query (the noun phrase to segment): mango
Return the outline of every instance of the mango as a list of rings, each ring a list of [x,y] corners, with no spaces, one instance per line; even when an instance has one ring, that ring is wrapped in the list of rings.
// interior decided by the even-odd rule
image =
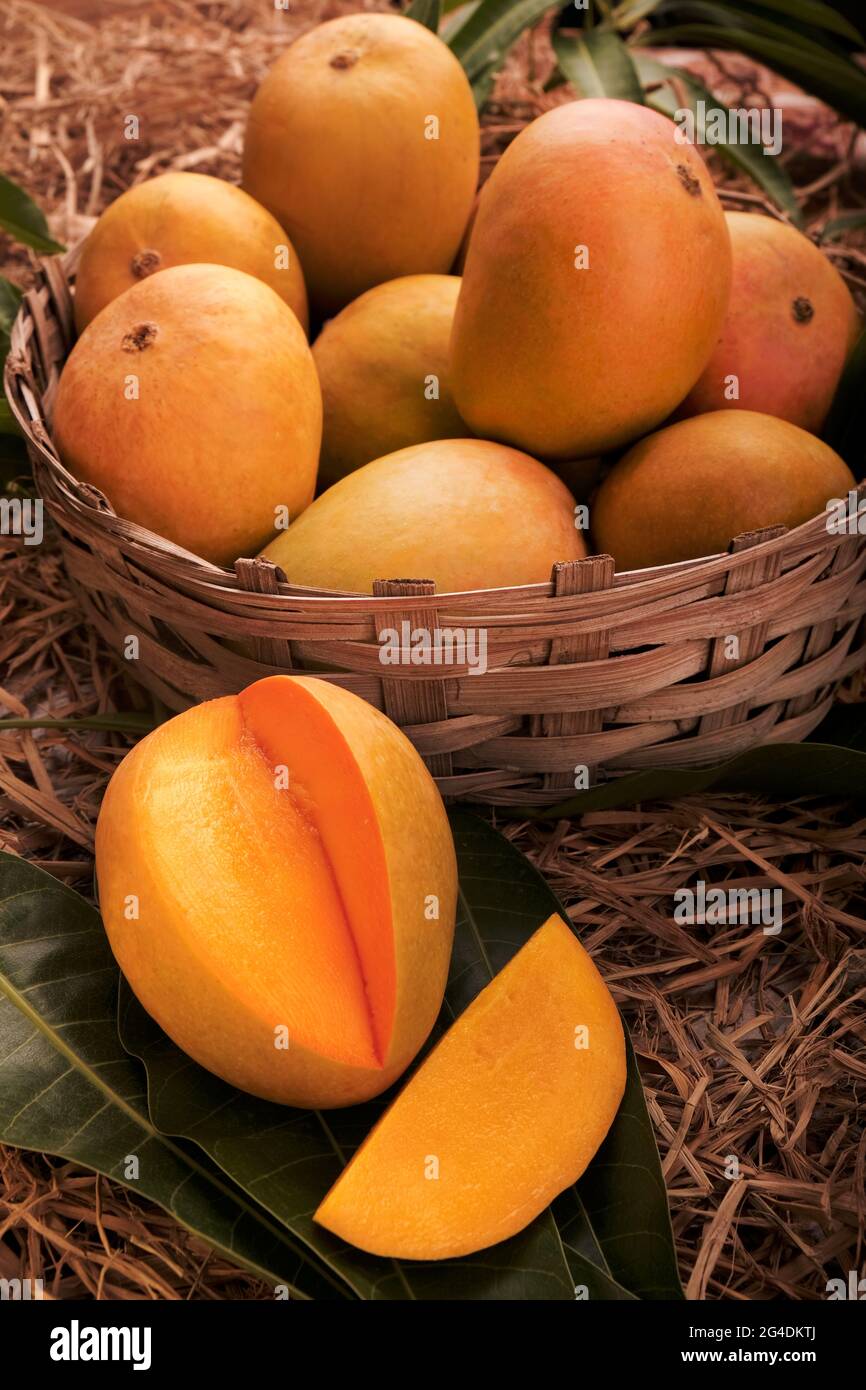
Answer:
[[[624,1093],[626,1074],[624,1035],[616,1006],[591,959],[559,916],[552,915],[461,1015],[419,1067],[321,1203],[314,1219],[340,1238],[370,1253],[402,1259],[437,1260],[465,1255],[490,1246],[520,1231],[583,1173],[608,1132]]]
[[[636,570],[725,552],[733,538],[745,532],[779,524],[793,528],[820,514],[831,499],[845,499],[856,481],[844,461],[826,444],[790,422],[756,412],[724,410],[694,417],[656,432],[629,450],[602,482],[591,508],[591,529],[597,551],[613,555],[618,571]]]
[[[732,211],[726,215],[733,248],[733,281],[728,310],[718,342],[704,370],[677,412],[678,419],[722,409],[745,409],[777,416],[816,434],[822,429],[846,360],[861,328],[860,315],[844,280],[824,254],[802,233],[772,217]]]
[[[74,304],[76,325],[79,333],[103,307],[129,288],[156,272],[181,264],[214,263],[244,271],[268,283],[296,315],[306,334],[308,327],[307,295],[300,262],[287,236],[275,219],[248,194],[223,180],[203,174],[176,171],[162,174],[126,191],[102,213],[84,243],[77,271]]]
[[[447,818],[433,779],[407,739],[382,713],[337,686],[313,678],[277,676],[261,680],[243,692],[194,707],[159,727],[128,754],[109,783],[97,824],[96,855],[101,910],[114,955],[141,1003],[179,1047],[225,1081],[265,1099],[297,1106],[336,1108],[378,1095],[402,1073],[430,1032],[443,998],[455,920],[456,862]]]
[[[320,490],[378,457],[421,442],[464,435],[467,431],[453,403],[447,381],[448,345],[460,281],[457,277],[441,275],[404,276],[367,291],[328,322],[312,349],[323,395],[324,421],[319,473]]]
[[[575,527],[574,500],[564,484],[547,468],[527,455],[487,441],[456,439],[419,444],[377,459],[345,477],[316,499],[310,508],[266,547],[262,554],[283,569],[293,585],[371,593],[374,580],[398,578],[433,579],[439,593],[548,581],[554,563],[580,558],[587,552],[581,534]]]
[[[508,443],[546,460],[588,457],[626,444],[662,423],[699,377],[718,338],[727,305],[731,272],[730,240],[722,209],[703,161],[693,147],[678,143],[673,123],[642,105],[610,99],[585,99],[553,108],[527,126],[507,149],[486,184],[469,241],[452,335],[451,387],[458,410],[476,435]]]
[[[444,273],[450,270],[470,212],[479,172],[479,126],[471,88],[460,63],[445,44],[421,23],[401,15],[359,12],[322,23],[294,42],[270,70],[252,102],[244,148],[242,185],[276,217],[298,248],[313,306],[326,318],[373,286],[402,275],[425,272]]]
[[[230,565],[240,556],[255,555],[284,515],[296,516],[313,498],[321,434],[321,394],[310,349],[297,317],[275,291],[258,278],[224,265],[175,266],[148,278],[116,297],[92,320],[74,346],[61,375],[54,412],[54,437],[62,460],[75,476],[105,492],[119,515],[216,564]]]

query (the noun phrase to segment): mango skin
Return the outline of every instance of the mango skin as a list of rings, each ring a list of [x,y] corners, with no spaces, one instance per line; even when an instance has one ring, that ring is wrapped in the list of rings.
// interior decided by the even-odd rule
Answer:
[[[265,1099],[294,1106],[334,1108],[366,1101],[394,1082],[419,1050],[437,1018],[447,978],[456,912],[457,874],[454,848],[447,817],[433,779],[406,737],[379,711],[343,689],[315,678],[278,676],[259,681],[244,692],[194,707],[155,729],[126,756],[109,783],[97,823],[96,854],[100,907],[113,953],[139,1000],[181,1049],[227,1082]],[[317,774],[328,775],[335,762],[347,758],[365,783],[369,805],[357,814],[371,815],[381,843],[392,916],[396,992],[390,1037],[377,1066],[350,1063],[325,1044],[315,1050],[293,1035],[287,1051],[274,1048],[274,1025],[291,1023],[279,1006],[280,986],[294,964],[278,941],[263,975],[250,965],[261,909],[255,910],[255,896],[267,891],[267,866],[258,862],[273,838],[269,833],[235,841],[224,871],[245,880],[252,907],[226,908],[228,880],[222,883],[207,852],[217,805],[207,795],[215,756],[242,743],[248,752],[250,732],[258,726],[255,701],[275,696],[287,681],[291,699],[281,725],[303,741]],[[202,830],[164,816],[186,806],[198,817]],[[297,846],[286,842],[279,851],[279,871],[289,874]],[[231,933],[221,956],[212,948],[214,933]],[[129,894],[138,898],[138,919],[126,916]],[[427,913],[428,894],[438,897],[438,917]],[[315,817],[318,797],[301,799]],[[324,980],[324,1013],[332,991]],[[333,759],[327,752],[330,739],[337,751]]]
[[[468,246],[451,342],[451,385],[457,407],[475,434],[511,444],[545,460],[587,457],[625,445],[663,422],[698,378],[717,340],[727,306],[731,272],[730,239],[722,210],[703,160],[691,146],[678,143],[674,123],[641,105],[606,99],[586,99],[552,109],[527,126],[510,145],[484,187]],[[588,249],[589,269],[576,269],[576,247]]]
[[[370,289],[328,322],[312,347],[323,395],[324,421],[319,473],[320,491],[375,458],[430,439],[457,437],[468,432],[452,400],[448,380],[448,345],[460,283],[456,276],[420,275],[401,277]],[[438,398],[428,398],[426,383],[432,375],[438,379]]]
[[[321,495],[296,522],[273,539],[262,555],[283,568],[291,584],[369,594],[376,579],[432,579],[439,593],[549,581],[554,563],[581,558],[587,553],[581,532],[575,528],[574,500],[565,485],[544,465],[524,454],[482,439],[437,440],[400,450],[357,469]]]
[[[722,409],[745,409],[776,416],[817,434],[822,429],[847,358],[862,328],[862,320],[847,285],[828,258],[803,233],[773,217],[732,211],[726,215],[733,249],[733,278],[730,301],[720,338],[706,367],[675,415],[680,418]],[[727,377],[738,377],[738,399],[726,399]]]
[[[286,302],[307,333],[309,322],[306,288],[299,260],[287,236],[276,220],[247,193],[217,177],[185,171],[170,171],[127,190],[103,211],[84,243],[77,270],[74,304],[76,326],[79,334],[103,307],[119,295],[152,274],[179,264],[212,263],[230,266],[262,279]],[[285,247],[286,267],[277,268],[278,248]]]
[[[285,227],[300,255],[312,304],[326,318],[374,285],[406,274],[449,271],[468,219],[478,179],[480,139],[477,112],[468,79],[455,56],[440,39],[415,20],[394,14],[360,13],[329,20],[297,39],[272,67],[253,99],[245,140],[242,183]],[[425,135],[431,115],[439,120],[438,139]]]
[[[619,573],[722,553],[738,534],[779,524],[794,528],[824,511],[828,500],[845,497],[856,482],[848,466],[828,445],[796,426],[771,416],[742,410],[714,412],[678,422],[646,438],[627,452],[602,482],[591,508],[591,528],[596,551],[613,555]]]
[[[152,275],[111,301],[84,330],[63,367],[54,409],[54,436],[61,458],[71,473],[105,493],[119,515],[218,565],[231,565],[238,557],[256,555],[273,529],[279,506],[295,517],[313,498],[321,435],[321,394],[309,346],[297,317],[270,287],[259,279],[223,265],[180,265]]]

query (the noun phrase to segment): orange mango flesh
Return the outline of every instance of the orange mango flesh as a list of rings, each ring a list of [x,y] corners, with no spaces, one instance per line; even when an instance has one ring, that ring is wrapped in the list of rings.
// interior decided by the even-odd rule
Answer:
[[[423,1260],[457,1257],[488,1247],[519,1232],[563,1190],[579,1178],[601,1144],[617,1112],[625,1088],[626,1067],[623,1031],[615,1004],[590,958],[559,916],[552,916],[471,1004],[420,1066],[319,1206],[314,1219],[346,1242],[379,1256]],[[582,1026],[588,1030],[588,1046],[576,1046]]]
[[[292,738],[287,703],[296,703],[300,689],[279,678],[256,683],[239,696],[239,706],[269,765],[290,765],[296,798],[308,803],[317,828],[318,850],[339,885],[341,912],[346,933],[359,957],[370,1011],[375,1053],[380,1062],[388,1053],[395,1003],[395,963],[393,933],[381,931],[383,922],[391,926],[391,909],[384,849],[370,794],[347,742],[333,739],[334,723],[322,705],[307,700],[303,739]]]
[[[358,698],[314,679],[272,677],[242,693],[193,708],[157,729],[126,758],[109,785],[96,833],[101,908],[114,953],[140,1001],[175,1042],[200,1063],[242,1089],[289,1105],[347,1105],[377,1094],[400,1074],[429,1033],[442,1000],[453,930],[457,877],[450,834],[439,796],[421,760],[395,726]],[[416,826],[432,852],[421,861],[399,843],[386,848],[385,835],[393,839],[392,813],[380,811],[390,784],[416,807]],[[440,900],[439,920],[427,921],[423,905],[431,892]],[[275,1046],[275,1029],[288,1029],[288,1049]],[[128,920],[125,909],[131,894],[138,900],[138,916]],[[378,781],[370,767],[371,748],[379,764]]]

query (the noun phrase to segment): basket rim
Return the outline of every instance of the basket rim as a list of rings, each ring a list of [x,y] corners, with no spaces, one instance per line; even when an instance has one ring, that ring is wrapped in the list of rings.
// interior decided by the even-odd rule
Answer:
[[[253,563],[271,570],[276,581],[266,596],[268,605],[338,606],[341,611],[394,609],[395,596],[292,585],[280,567],[258,556],[240,557],[233,568],[216,565],[149,529],[118,515],[104,492],[77,479],[61,461],[42,417],[41,402],[45,393],[34,382],[28,368],[28,317],[35,319],[32,306],[48,290],[47,312],[58,319],[51,282],[59,271],[67,294],[83,243],[84,237],[63,255],[39,258],[36,284],[24,293],[10,331],[10,347],[3,373],[4,393],[29,450],[37,483],[41,466],[53,495],[46,502],[50,514],[74,512],[87,528],[104,532],[117,547],[132,554],[139,563],[171,561],[178,581],[229,597],[240,593],[253,597],[238,578],[237,566]],[[743,537],[733,537],[728,551],[667,564],[614,573],[610,588],[580,595],[583,604],[610,603],[612,595],[626,593],[629,601],[652,599],[674,582],[712,583],[737,568],[782,552],[792,557],[812,550],[822,533],[828,537],[826,509],[795,528],[769,527],[749,533],[749,548],[733,548]],[[440,607],[444,599],[452,606],[471,606],[511,598],[516,611],[535,600],[567,604],[575,595],[557,595],[553,578],[543,582],[468,590],[440,591],[412,596],[412,608]],[[846,499],[834,499],[845,505],[839,519],[858,519],[866,514],[866,477]],[[394,577],[389,582],[430,583],[422,576]],[[603,555],[597,551],[585,558],[598,559]]]

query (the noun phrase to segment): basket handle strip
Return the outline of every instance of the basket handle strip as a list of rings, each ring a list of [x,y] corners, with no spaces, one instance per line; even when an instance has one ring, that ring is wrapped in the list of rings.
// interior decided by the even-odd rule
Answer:
[[[767,641],[768,625],[765,620],[728,634],[716,637],[712,643],[707,671],[711,679],[748,664],[763,652]],[[778,550],[769,554],[761,553],[752,564],[742,565],[728,573],[725,589],[726,594],[741,594],[778,579],[782,557]],[[709,712],[702,717],[699,726],[699,734],[704,735],[738,724],[749,717],[750,703],[743,702],[725,709]],[[732,554],[738,554],[784,535],[787,528],[779,526],[745,533],[732,540],[730,548]],[[737,640],[738,654],[732,657],[727,647],[732,638]]]
[[[383,707],[388,716],[402,728],[408,725],[443,723],[449,718],[443,680],[389,680],[383,677],[381,681]],[[429,607],[408,609],[400,605],[395,611],[387,610],[377,615],[378,629],[393,628],[402,633],[402,623],[409,623],[411,631],[427,630],[433,643],[439,625],[437,610]],[[375,580],[372,593],[376,597],[396,597],[431,596],[436,592],[433,580]],[[450,777],[452,773],[452,758],[450,753],[435,753],[427,756],[425,761],[433,777]]]

